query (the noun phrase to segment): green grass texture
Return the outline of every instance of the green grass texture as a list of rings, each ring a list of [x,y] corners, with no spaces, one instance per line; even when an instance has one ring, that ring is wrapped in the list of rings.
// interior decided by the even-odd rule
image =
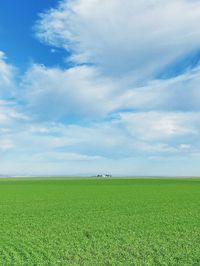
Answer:
[[[94,266],[105,265],[200,265],[200,179],[148,179],[74,180],[17,180],[1,179],[0,184],[0,265],[90,265]]]

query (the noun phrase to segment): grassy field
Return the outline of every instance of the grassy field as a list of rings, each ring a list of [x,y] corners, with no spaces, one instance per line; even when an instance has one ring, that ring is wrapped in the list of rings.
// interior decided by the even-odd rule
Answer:
[[[200,265],[200,180],[196,179],[174,180],[147,179],[111,180],[17,180],[1,179],[0,184],[0,265],[126,265]]]

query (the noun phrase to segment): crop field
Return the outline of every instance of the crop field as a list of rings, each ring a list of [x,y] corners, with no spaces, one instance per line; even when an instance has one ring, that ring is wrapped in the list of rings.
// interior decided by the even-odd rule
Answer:
[[[200,179],[167,179],[163,180],[159,179],[93,180],[18,180],[0,179],[0,265],[123,265],[200,265]]]

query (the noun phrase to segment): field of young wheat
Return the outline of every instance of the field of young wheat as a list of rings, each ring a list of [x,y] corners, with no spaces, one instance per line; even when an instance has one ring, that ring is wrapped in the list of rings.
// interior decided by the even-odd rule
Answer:
[[[18,180],[0,179],[0,265],[127,265],[200,265],[200,179],[174,180],[148,179],[110,180]]]

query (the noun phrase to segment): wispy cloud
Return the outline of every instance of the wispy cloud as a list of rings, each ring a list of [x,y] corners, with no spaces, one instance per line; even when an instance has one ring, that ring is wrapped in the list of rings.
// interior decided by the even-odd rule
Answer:
[[[15,84],[14,80],[15,76],[15,68],[11,65],[6,62],[6,55],[1,50],[0,53],[0,97],[9,97],[13,96],[14,92]]]
[[[200,70],[198,63],[194,64],[189,62],[179,72],[175,63],[198,53],[200,45],[200,2],[185,0],[163,1],[148,1],[94,0],[62,1],[57,7],[46,11],[35,24],[36,38],[56,49],[62,48],[66,50],[67,60],[66,67],[49,67],[34,63],[23,73],[19,76],[15,66],[9,64],[4,53],[0,51],[0,145],[1,169],[5,169],[10,161],[19,173],[27,173],[27,169],[33,173],[39,172],[56,174],[75,173],[74,169],[79,168],[79,173],[93,173],[99,169],[116,173],[143,174],[162,174],[172,173],[173,160],[177,163],[176,175],[182,162],[187,159],[198,170],[197,162],[200,146],[200,96],[199,92]],[[189,174],[192,168],[185,165],[185,172]]]
[[[164,1],[160,0],[152,1],[136,1],[128,0],[124,2],[120,0],[110,0],[109,2],[105,0],[78,0],[74,1],[65,0],[60,2],[58,8],[49,10],[45,13],[41,14],[41,18],[38,22],[36,28],[38,37],[43,41],[49,44],[64,48],[72,53],[71,60],[78,63],[83,62],[95,64],[106,74],[115,74],[120,75],[130,73],[143,80],[147,76],[152,75],[159,71],[164,67],[178,58],[200,47],[200,31],[198,25],[200,13],[200,6],[198,1],[178,0],[174,0]]]

